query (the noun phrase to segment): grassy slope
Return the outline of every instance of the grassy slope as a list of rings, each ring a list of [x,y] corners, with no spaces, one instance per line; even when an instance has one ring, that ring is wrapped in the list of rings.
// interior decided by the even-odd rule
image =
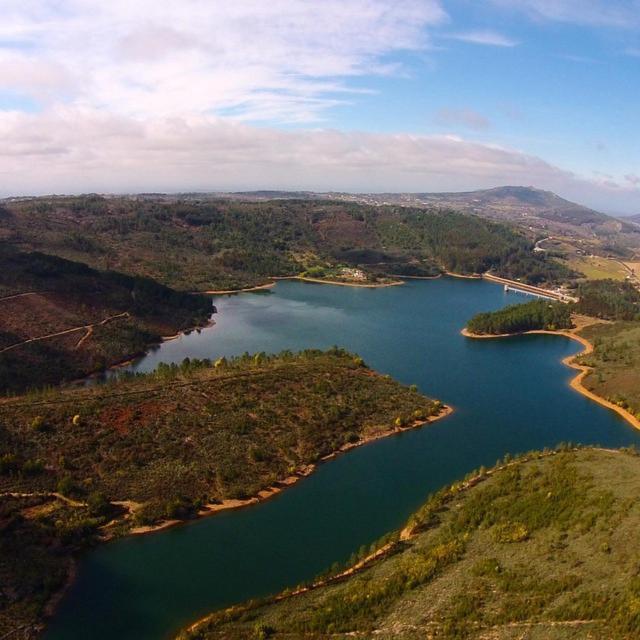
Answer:
[[[180,637],[198,640],[264,638],[302,640],[357,637],[410,640],[421,638],[564,639],[586,637],[616,639],[637,637],[640,630],[640,589],[636,550],[640,541],[640,506],[636,498],[640,489],[640,458],[629,453],[594,450],[580,450],[531,459],[502,469],[470,487],[459,484],[434,496],[410,522],[411,538],[397,543],[392,552],[355,575],[277,602],[240,607],[213,615],[208,621]]]
[[[182,202],[165,200],[85,197],[29,200],[7,204],[0,235],[20,247],[38,250],[86,263],[94,267],[150,277],[184,291],[239,288],[262,283],[270,276],[292,276],[312,266],[364,265],[373,279],[379,273],[436,274],[441,267],[463,273],[479,272],[492,268],[507,275],[535,280],[561,278],[569,275],[561,266],[531,253],[531,241],[507,227],[468,215],[399,207],[377,207],[326,201],[281,201],[251,202],[212,200]]]
[[[581,273],[588,279],[594,280],[603,279],[612,279],[620,281],[624,281],[629,271],[617,260],[596,256],[595,257],[575,255],[564,261],[568,267],[574,271]]]
[[[164,518],[190,517],[200,503],[253,495],[345,445],[395,430],[398,416],[405,426],[437,412],[438,404],[416,392],[368,369],[355,357],[335,349],[332,353],[306,352],[302,354],[240,359],[215,368],[202,362],[179,368],[166,367],[157,375],[140,377],[92,388],[42,393],[0,402],[0,635],[26,627],[20,637],[33,638],[50,599],[66,581],[74,554],[106,532],[124,532],[132,525]],[[110,500],[132,500],[145,503],[132,519],[124,506],[110,505],[100,492]],[[49,494],[58,489],[64,492],[73,504]],[[31,497],[11,498],[7,492],[29,493]],[[102,532],[100,527],[113,518],[115,522]]]
[[[100,272],[79,263],[37,253],[17,252],[4,247],[0,250],[0,351],[28,340],[75,329],[71,332],[24,344],[0,353],[0,390],[19,390],[76,378],[144,351],[150,342],[158,341],[161,337],[207,321],[212,309],[210,299],[177,292],[150,280],[109,272]]]
[[[580,358],[580,363],[593,367],[594,371],[587,375],[583,382],[584,386],[599,395],[629,410],[640,417],[640,322],[618,322],[611,324],[595,324],[584,329],[579,333],[594,344],[594,353]]]

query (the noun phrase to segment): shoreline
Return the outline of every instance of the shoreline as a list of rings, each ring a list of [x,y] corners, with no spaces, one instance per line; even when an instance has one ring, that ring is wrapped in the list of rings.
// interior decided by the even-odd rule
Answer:
[[[332,280],[302,276],[287,276],[283,277],[274,277],[274,280],[295,280],[318,284],[324,284],[340,286],[346,286],[358,288],[384,288],[392,286],[397,286],[405,284],[401,280],[384,283],[362,283]]]
[[[263,284],[254,286],[237,289],[225,290],[209,290],[203,291],[193,292],[193,295],[229,295],[238,293],[249,292],[268,289],[273,288],[277,282],[270,282]]]
[[[132,528],[123,535],[115,536],[107,530],[131,518],[141,505],[130,500],[114,501],[113,504],[124,507],[128,510],[121,520],[112,520],[101,528],[100,545],[107,544],[112,541],[133,536],[142,536],[161,532],[179,526],[186,526],[221,512],[244,508],[259,504],[276,496],[313,473],[319,465],[331,461],[340,455],[358,447],[364,446],[387,437],[397,436],[409,431],[427,426],[451,415],[454,411],[452,406],[443,404],[440,413],[425,420],[417,420],[405,427],[392,427],[377,434],[366,437],[355,443],[346,443],[335,451],[321,458],[317,462],[302,467],[295,473],[260,491],[255,495],[246,499],[230,499],[215,503],[206,504],[194,517],[187,520],[167,520],[155,525],[146,525]],[[47,606],[47,612],[44,618],[45,624],[54,616],[64,597],[75,581],[77,574],[77,565],[75,557],[71,564],[69,573],[62,588],[53,595]]]
[[[523,332],[491,335],[487,334],[474,334],[465,327],[459,332],[465,337],[471,339],[499,339],[534,334],[563,336],[578,342],[584,347],[582,352],[563,358],[562,364],[579,372],[569,381],[569,386],[575,391],[595,402],[615,412],[636,429],[640,430],[640,420],[630,412],[586,388],[582,383],[586,376],[592,372],[592,368],[575,362],[578,357],[591,354],[594,350],[594,346],[590,341],[574,332],[566,330],[555,331],[547,330],[532,330]]]
[[[233,295],[241,293],[258,291],[263,290],[268,290],[274,287],[278,281],[287,280],[295,280],[318,284],[323,284],[339,286],[346,286],[358,288],[383,288],[393,286],[398,286],[405,283],[401,280],[383,283],[362,283],[343,281],[325,279],[302,276],[271,276],[272,281],[251,287],[227,290],[210,290],[193,292],[193,295]],[[400,278],[405,278],[405,276],[397,276]],[[414,277],[412,276],[406,276],[408,278]],[[427,279],[432,279],[432,277],[428,277]],[[433,276],[436,278],[441,276]]]
[[[395,531],[397,538],[385,544],[352,565],[336,574],[323,578],[317,579],[309,584],[300,586],[290,591],[283,591],[275,595],[269,596],[262,602],[258,606],[275,604],[316,590],[358,574],[373,564],[389,555],[394,549],[415,537],[420,532],[410,521]],[[542,459],[558,455],[559,449],[554,449],[547,452],[536,452],[525,454],[505,464],[496,463],[493,467],[458,483],[453,483],[446,486],[447,493],[453,497],[465,492],[508,468],[537,459]],[[249,612],[255,607],[254,602],[250,601],[221,608],[199,618],[187,626],[182,628],[175,640],[182,638],[184,633],[193,633],[222,612]],[[574,452],[584,450],[603,451],[614,454],[621,454],[621,449],[610,449],[598,447],[582,447],[578,446],[568,450]]]
[[[397,435],[432,424],[452,414],[454,410],[450,405],[443,405],[440,413],[425,420],[417,420],[405,427],[393,427],[377,434],[365,437],[354,443],[346,443],[335,451],[322,457],[315,463],[303,466],[293,474],[260,491],[255,495],[245,499],[229,499],[216,503],[208,503],[200,510],[194,518],[187,520],[167,520],[155,525],[146,525],[133,528],[122,537],[145,535],[162,531],[175,526],[189,524],[224,511],[239,509],[258,504],[276,496],[310,475],[317,469],[318,465],[326,463],[351,450],[371,443],[384,438]],[[129,509],[129,517],[135,511]],[[108,538],[104,541],[108,541],[112,538]]]

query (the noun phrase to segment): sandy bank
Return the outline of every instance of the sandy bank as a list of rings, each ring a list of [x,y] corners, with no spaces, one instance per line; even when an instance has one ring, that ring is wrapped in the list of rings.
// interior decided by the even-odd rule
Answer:
[[[393,286],[397,286],[405,284],[401,280],[383,283],[360,283],[325,279],[302,276],[293,276],[289,277],[279,277],[274,279],[279,280],[296,280],[313,283],[360,288],[383,288]]]
[[[640,420],[634,415],[625,409],[594,393],[588,389],[582,384],[586,376],[592,371],[591,367],[577,363],[576,359],[581,356],[588,355],[593,352],[594,348],[593,344],[585,338],[572,331],[564,330],[559,331],[543,330],[535,330],[517,333],[490,335],[473,334],[465,328],[460,333],[466,337],[473,339],[492,339],[534,334],[560,335],[569,338],[578,342],[584,347],[583,351],[577,354],[563,359],[563,364],[580,372],[570,381],[571,388],[601,405],[616,412],[635,428],[640,430]]]
[[[361,283],[299,276],[273,276],[270,282],[252,287],[229,290],[211,290],[196,292],[193,294],[220,295],[228,295],[270,289],[274,287],[277,281],[286,280],[296,280],[313,283],[361,288],[382,288],[392,286],[396,286],[404,284],[401,280],[384,283]],[[405,276],[397,276],[403,278]]]

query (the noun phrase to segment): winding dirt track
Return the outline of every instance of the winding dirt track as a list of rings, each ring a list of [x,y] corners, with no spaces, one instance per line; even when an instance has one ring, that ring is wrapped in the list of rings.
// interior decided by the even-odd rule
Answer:
[[[115,319],[130,316],[129,312],[123,312],[106,318],[99,322],[91,324],[79,326],[64,330],[25,340],[21,342],[10,345],[0,350],[0,354],[4,353],[30,343],[61,336],[84,330],[87,332],[76,345],[76,349],[80,347],[82,343],[92,335],[94,327],[104,325]],[[30,295],[28,294],[19,294],[22,295]]]

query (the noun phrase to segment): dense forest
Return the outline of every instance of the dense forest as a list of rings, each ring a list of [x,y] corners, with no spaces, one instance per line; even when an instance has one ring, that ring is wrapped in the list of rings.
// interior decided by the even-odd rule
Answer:
[[[210,298],[175,291],[148,278],[94,270],[84,264],[36,252],[21,252],[3,245],[0,249],[0,391],[14,391],[72,380],[134,355],[142,354],[150,344],[186,328],[206,324],[213,309]]]
[[[553,259],[532,251],[531,241],[511,227],[451,211],[312,200],[275,200],[256,202],[231,200],[146,198],[107,198],[89,196],[74,198],[45,198],[7,202],[0,230],[0,237],[21,248],[57,255],[101,269],[146,276],[177,289],[193,291],[240,288],[265,282],[271,276],[292,276],[311,268],[361,266],[372,281],[387,274],[432,275],[445,270],[466,274],[489,271],[535,284],[562,281],[573,276],[572,272]]]
[[[467,330],[471,333],[481,335],[495,335],[517,333],[534,330],[555,330],[571,328],[572,324],[571,315],[571,307],[564,303],[545,300],[534,300],[526,303],[511,305],[505,308],[492,312],[480,313],[467,322]]]
[[[214,362],[185,360],[181,365],[163,365],[151,374],[131,376],[93,387],[43,391],[0,402],[0,638],[21,629],[22,637],[33,638],[52,595],[66,582],[72,556],[100,538],[127,533],[131,528],[169,519],[187,519],[226,499],[243,499],[283,487],[294,478],[305,476],[322,457],[373,438],[429,421],[442,412],[442,404],[367,368],[360,358],[335,347],[327,352],[311,351],[273,355],[258,354]]]
[[[412,640],[423,638],[462,640],[533,638],[556,640],[572,638],[606,638],[610,640],[625,640],[638,637],[640,626],[637,604],[640,593],[636,555],[628,551],[639,545],[640,515],[636,500],[640,486],[640,459],[635,452],[561,448],[557,451],[528,454],[515,461],[507,457],[492,470],[480,469],[461,481],[432,495],[401,532],[392,532],[377,543],[362,549],[352,562],[361,561],[377,550],[378,556],[347,576],[319,583],[313,588],[239,605],[213,614],[179,636],[180,640],[243,640],[250,638],[299,640],[355,637]]]
[[[580,313],[607,320],[623,320],[627,321],[640,319],[640,292],[630,282],[621,282],[610,279],[606,280],[592,280],[579,284],[577,292],[580,300],[575,309]]]

